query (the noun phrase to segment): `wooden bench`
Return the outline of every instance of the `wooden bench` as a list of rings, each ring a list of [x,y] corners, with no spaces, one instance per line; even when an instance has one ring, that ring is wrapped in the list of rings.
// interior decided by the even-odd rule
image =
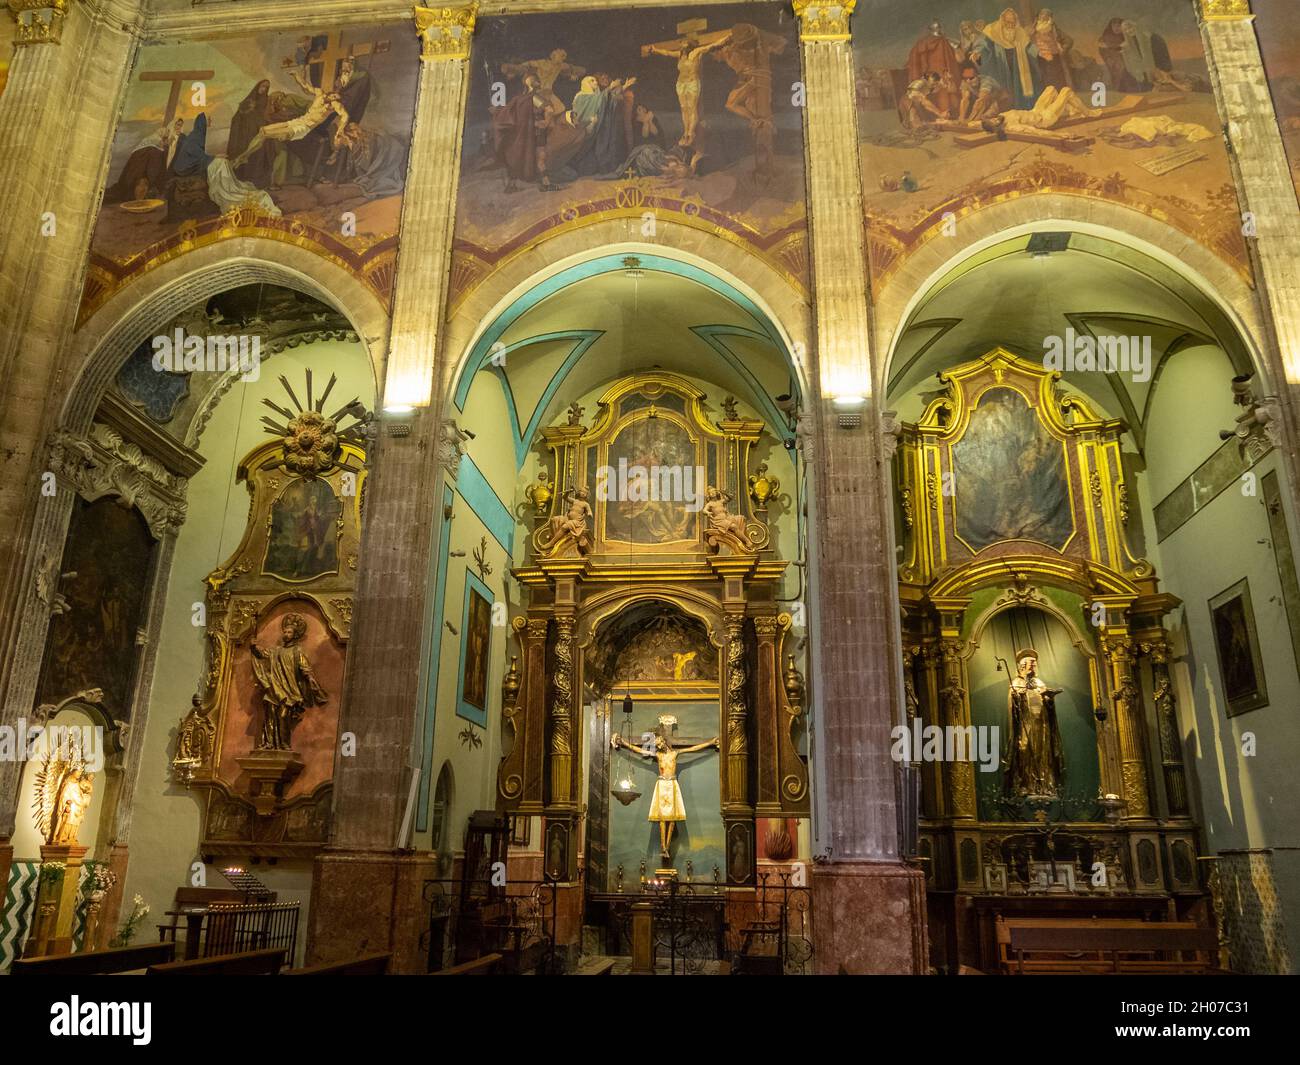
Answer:
[[[387,975],[392,957],[391,953],[370,953],[344,962],[325,963],[294,969],[285,970],[281,975],[291,976],[304,975]]]
[[[284,962],[285,950],[278,948],[170,962],[149,966],[146,975],[278,975]]]
[[[496,974],[503,959],[501,954],[491,953],[476,959],[436,971],[428,975],[465,975],[476,976]]]
[[[1218,939],[1214,931],[1189,922],[1148,922],[1129,920],[1101,920],[999,919],[996,927],[1003,972],[1018,974],[1192,974],[1214,971]]]
[[[43,956],[16,960],[11,967],[11,975],[76,976],[113,974],[145,969],[153,965],[172,962],[176,946],[170,942],[162,942],[61,955]]]
[[[615,959],[611,957],[594,957],[586,960],[578,967],[574,975],[584,975],[607,976],[612,975],[615,964]]]

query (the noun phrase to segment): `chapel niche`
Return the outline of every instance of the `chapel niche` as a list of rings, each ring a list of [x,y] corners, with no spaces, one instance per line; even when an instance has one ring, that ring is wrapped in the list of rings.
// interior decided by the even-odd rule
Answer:
[[[1130,495],[1122,449],[1125,424],[1098,414],[1087,400],[1059,388],[1060,375],[999,348],[939,375],[943,391],[930,397],[917,423],[901,425],[894,467],[907,725],[919,738],[901,751],[909,850],[922,859],[932,897],[932,939],[937,965],[992,965],[994,918],[1068,913],[1141,917],[1199,912],[1204,895],[1193,861],[1199,835],[1189,805],[1169,671],[1170,639],[1165,620],[1180,600],[1162,591],[1152,565],[1130,548]],[[942,745],[952,731],[973,737],[969,752]]]
[[[698,386],[672,373],[651,370],[616,381],[602,393],[591,416],[577,403],[538,434],[541,468],[519,513],[531,525],[526,562],[513,571],[524,592],[525,612],[512,622],[518,649],[503,685],[503,712],[508,728],[498,778],[498,808],[542,819],[543,873],[562,882],[598,926],[653,881],[676,880],[730,907],[756,890],[763,839],[809,813],[808,773],[804,754],[802,649],[791,636],[792,616],[780,596],[788,560],[778,557],[772,525],[788,512],[760,455],[770,428],[725,396],[718,411]],[[662,781],[664,751],[675,775],[673,787]],[[671,827],[651,816],[661,800]]]
[[[206,577],[207,666],[197,695],[179,726],[172,766],[174,782],[200,790],[205,798],[201,850],[207,859],[218,856],[309,857],[329,839],[333,767],[339,739],[339,711],[351,625],[366,477],[365,448],[369,415],[355,400],[336,410],[328,403],[334,379],[317,395],[307,370],[302,404],[294,387],[282,379],[291,407],[263,401],[280,418],[264,417],[271,439],[250,451],[237,466],[236,480],[247,485],[251,506],[242,538],[232,556]]]

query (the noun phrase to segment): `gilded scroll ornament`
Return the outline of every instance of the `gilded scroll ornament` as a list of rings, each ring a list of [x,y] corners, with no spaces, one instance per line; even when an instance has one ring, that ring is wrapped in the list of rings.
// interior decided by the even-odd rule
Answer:
[[[1251,17],[1252,13],[1250,7],[1249,0],[1203,0],[1203,13],[1206,20],[1237,20]]]
[[[17,30],[14,43],[18,46],[47,43],[59,44],[69,0],[8,0],[8,6],[17,24]]]

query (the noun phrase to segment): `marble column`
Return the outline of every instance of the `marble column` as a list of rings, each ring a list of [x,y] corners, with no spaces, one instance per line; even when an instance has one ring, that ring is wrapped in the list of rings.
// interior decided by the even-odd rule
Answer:
[[[0,724],[31,714],[44,635],[32,630],[30,609],[42,562],[33,532],[44,508],[67,507],[68,493],[42,496],[39,477],[47,468],[45,442],[71,383],[60,355],[73,331],[89,243],[118,113],[133,61],[142,16],[140,0],[85,0],[74,5],[64,0],[14,0],[0,16],[17,20],[17,41],[0,105],[0,181],[5,215],[0,230],[0,440],[0,602],[0,644],[8,651],[0,660]],[[12,833],[18,762],[0,763],[0,841]]]
[[[336,960],[375,950],[393,950],[397,972],[423,969],[417,943],[428,916],[420,897],[424,879],[436,876],[432,854],[401,854],[412,773],[420,772],[413,752],[418,740],[423,623],[440,498],[439,398],[440,358],[471,41],[477,5],[415,10],[415,23],[422,40],[422,65],[416,116],[403,204],[381,434],[373,453],[340,731],[356,734],[356,755],[336,760],[332,844],[316,859],[308,947],[310,961]]]
[[[823,973],[923,972],[928,969],[924,881],[921,870],[901,860],[896,768],[890,754],[892,724],[902,720],[901,647],[888,528],[887,465],[880,433],[880,410],[872,395],[871,341],[852,51],[848,23],[855,1],[794,0],[794,9],[801,21],[802,60],[806,99],[804,126],[816,325],[813,395],[806,397],[817,425],[814,462],[820,599],[815,719],[826,803],[815,832],[826,859],[815,864],[812,877],[816,968]]]
[[[1269,390],[1282,394],[1286,440],[1276,440],[1289,455],[1291,468],[1296,469],[1297,416],[1295,406],[1300,377],[1300,260],[1295,252],[1300,245],[1300,210],[1253,23],[1249,0],[1200,0],[1202,34],[1218,105],[1225,122],[1225,130],[1242,210],[1250,215],[1255,235],[1248,240],[1270,336],[1260,339],[1271,349],[1265,353],[1272,379]]]

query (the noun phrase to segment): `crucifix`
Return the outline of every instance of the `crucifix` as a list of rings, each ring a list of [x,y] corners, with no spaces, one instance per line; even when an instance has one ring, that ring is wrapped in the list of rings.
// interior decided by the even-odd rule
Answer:
[[[214,76],[214,70],[172,70],[170,71],[148,71],[140,73],[139,80],[143,82],[157,82],[170,83],[170,89],[163,122],[164,126],[170,127],[177,110],[182,86],[186,82],[203,81]]]
[[[704,55],[722,45],[730,37],[730,31],[707,32],[707,19],[693,19],[677,24],[678,38],[642,46],[641,57],[656,55],[676,60],[678,73],[675,87],[683,124],[683,134],[678,143],[683,147],[692,146],[700,120],[699,108],[701,92],[701,66]]]
[[[658,731],[643,733],[641,744],[629,743],[614,732],[611,738],[611,747],[619,747],[645,758],[655,758],[659,774],[652,797],[648,821],[659,823],[661,856],[665,861],[671,857],[670,844],[676,823],[685,821],[686,817],[681,788],[677,778],[676,765],[678,756],[702,751],[711,747],[720,749],[720,738],[716,736],[711,739],[696,743],[685,741],[675,743],[668,738],[669,728],[676,725],[676,719],[666,715],[660,717]]]
[[[331,37],[327,36],[325,48],[312,54],[307,66],[311,83],[322,90],[331,91],[345,59],[351,58],[355,60],[388,52],[390,48],[390,40],[378,40],[368,43],[344,45],[342,30]],[[286,58],[285,66],[293,65],[293,60]]]

